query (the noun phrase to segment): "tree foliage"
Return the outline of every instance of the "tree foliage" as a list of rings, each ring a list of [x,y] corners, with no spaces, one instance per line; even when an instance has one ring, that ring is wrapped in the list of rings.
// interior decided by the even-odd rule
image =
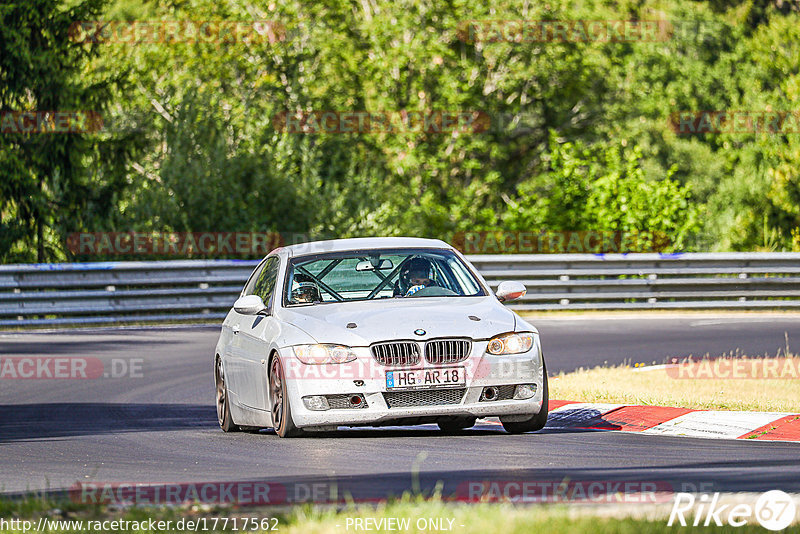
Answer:
[[[115,95],[117,71],[97,72],[89,68],[98,51],[77,46],[69,37],[73,21],[97,18],[102,14],[102,1],[86,0],[70,6],[49,0],[28,0],[24,2],[4,2],[0,7],[0,110],[5,111],[0,146],[0,259],[22,261],[63,258],[63,237],[70,228],[90,227],[104,222],[110,215],[124,186],[124,175],[118,167],[135,147],[135,142],[84,133],[18,133],[18,128],[9,123],[9,112],[88,112],[101,114]]]
[[[675,133],[671,116],[685,110],[794,110],[800,98],[800,14],[780,3],[678,1],[673,3],[576,1],[568,4],[510,2],[483,4],[462,0],[219,2],[213,0],[113,1],[103,8],[96,0],[30,0],[0,5],[0,94],[3,109],[102,109],[107,129],[96,135],[0,137],[1,187],[0,256],[4,261],[30,261],[37,246],[43,259],[65,259],[65,234],[80,231],[278,231],[345,237],[360,235],[413,235],[450,238],[455,232],[504,229],[525,231],[592,230],[661,232],[670,236],[672,250],[789,250],[800,245],[800,133]],[[71,23],[78,20],[153,21],[207,20],[276,21],[286,28],[280,38],[241,42],[74,43],[66,36]],[[282,112],[373,111],[474,111],[492,119],[486,131],[301,134],[283,131],[276,119]],[[670,35],[654,41],[494,42],[463,38],[466,20],[579,20],[668,20]]]

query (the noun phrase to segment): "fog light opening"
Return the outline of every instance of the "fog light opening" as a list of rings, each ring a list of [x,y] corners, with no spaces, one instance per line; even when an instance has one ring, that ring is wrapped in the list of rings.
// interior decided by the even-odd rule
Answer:
[[[356,406],[360,406],[363,401],[363,400],[360,395],[354,395],[350,397],[350,401],[351,405]]]
[[[537,389],[537,384],[521,384],[516,386],[514,395],[514,399],[522,400],[529,399],[535,396]]]
[[[497,388],[493,386],[488,387],[484,388],[483,395],[483,400],[492,401],[498,398],[498,392]]]
[[[314,396],[307,396],[302,398],[304,404],[307,409],[314,411],[320,411],[329,410],[330,406],[326,397],[319,395]]]

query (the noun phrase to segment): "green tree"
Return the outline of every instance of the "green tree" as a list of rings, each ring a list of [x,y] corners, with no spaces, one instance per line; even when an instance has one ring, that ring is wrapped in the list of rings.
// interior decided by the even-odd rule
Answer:
[[[62,258],[65,234],[69,228],[77,228],[106,219],[114,207],[115,197],[124,187],[120,164],[127,156],[130,145],[126,139],[110,139],[91,133],[15,133],[10,126],[0,139],[0,261],[45,261]],[[116,73],[91,72],[85,69],[98,50],[70,40],[70,29],[74,21],[97,19],[103,11],[102,0],[86,0],[68,5],[56,0],[29,0],[0,4],[0,110],[7,112],[50,112],[89,111],[102,116],[112,98]]]
[[[102,135],[43,140],[4,136],[0,150],[9,178],[3,181],[0,247],[14,252],[3,259],[31,259],[38,243],[47,257],[65,257],[60,243],[66,230],[208,231],[275,230],[337,236],[407,234],[448,238],[453,232],[502,228],[648,230],[668,233],[677,247],[718,250],[791,249],[800,236],[797,134],[679,134],[672,129],[671,115],[682,110],[797,109],[799,14],[782,3],[676,1],[668,6],[654,1],[612,3],[580,0],[568,4],[441,2],[430,0],[340,0],[268,2],[181,0],[146,2],[115,0],[103,11],[74,11],[90,2],[34,2],[2,7],[2,64],[4,109],[33,109],[41,104],[24,100],[28,86],[103,88],[112,75],[123,82],[98,104],[71,90],[58,90],[65,100],[50,104],[81,109],[103,108],[110,124]],[[37,76],[29,59],[52,49],[31,38],[56,23],[35,26],[42,8],[65,30],[79,19],[277,21],[286,27],[285,39],[250,42],[110,43],[73,47],[64,39],[57,41],[74,61],[67,76]],[[485,132],[385,132],[306,135],[282,131],[272,119],[282,113],[314,110],[390,112],[411,111],[474,111],[491,118],[491,127]],[[653,42],[577,41],[485,41],[463,38],[466,20],[667,20],[672,31]],[[54,153],[49,167],[35,157]]]
[[[669,242],[666,251],[685,250],[691,236],[699,227],[700,208],[692,202],[690,188],[672,179],[673,169],[660,179],[648,179],[644,173],[640,148],[635,146],[624,150],[619,147],[587,147],[580,143],[560,142],[553,134],[550,141],[550,152],[544,157],[548,164],[547,171],[520,184],[515,197],[508,199],[509,208],[503,215],[503,222],[508,229],[521,231],[560,230],[608,231],[634,235],[656,235],[655,241],[651,238],[635,241],[640,250],[625,250],[629,252],[651,249],[657,243]]]

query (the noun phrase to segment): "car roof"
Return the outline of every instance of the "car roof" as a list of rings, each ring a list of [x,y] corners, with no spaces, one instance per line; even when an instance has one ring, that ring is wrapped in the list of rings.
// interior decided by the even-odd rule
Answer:
[[[367,238],[356,238],[329,240],[304,243],[283,247],[290,257],[318,254],[331,252],[358,251],[373,249],[410,248],[440,248],[452,249],[450,245],[443,241],[436,239],[432,239],[405,237],[371,237]]]

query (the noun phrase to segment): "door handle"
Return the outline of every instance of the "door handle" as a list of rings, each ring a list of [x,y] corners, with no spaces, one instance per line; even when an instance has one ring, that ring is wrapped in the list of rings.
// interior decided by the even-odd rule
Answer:
[[[234,325],[232,328],[232,330],[233,334],[237,334],[240,332],[240,328],[239,325]]]

